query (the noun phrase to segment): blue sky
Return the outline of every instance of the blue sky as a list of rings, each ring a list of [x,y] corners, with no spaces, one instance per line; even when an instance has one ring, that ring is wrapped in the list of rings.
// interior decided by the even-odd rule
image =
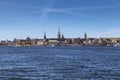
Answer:
[[[21,38],[25,38],[28,36],[32,38],[43,38],[43,34],[45,30],[46,31],[47,37],[56,37],[57,35],[58,29],[60,26],[61,30],[61,33],[63,33],[65,37],[69,37],[67,38],[74,37],[83,37],[84,33],[86,32],[88,35],[88,37],[120,37],[120,0],[0,0],[0,40],[6,39]]]

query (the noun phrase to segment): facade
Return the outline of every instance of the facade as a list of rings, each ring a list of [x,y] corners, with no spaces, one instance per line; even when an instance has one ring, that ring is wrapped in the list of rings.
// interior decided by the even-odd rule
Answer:
[[[59,41],[55,39],[51,39],[48,41],[48,45],[51,46],[55,46],[59,45]]]
[[[38,39],[31,39],[31,44],[32,46],[36,46],[37,44]]]
[[[44,39],[39,39],[37,42],[37,46],[41,46],[45,45]]]

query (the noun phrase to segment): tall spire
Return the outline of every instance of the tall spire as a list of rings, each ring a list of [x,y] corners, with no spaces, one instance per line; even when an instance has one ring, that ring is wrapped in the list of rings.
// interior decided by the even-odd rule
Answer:
[[[64,39],[64,34],[62,34],[62,39]]]
[[[60,35],[60,26],[58,32]]]
[[[86,41],[87,39],[87,34],[85,32],[84,37]]]
[[[44,39],[46,39],[46,32],[44,30]]]
[[[57,38],[60,39],[61,38],[60,27],[58,29],[58,33]]]

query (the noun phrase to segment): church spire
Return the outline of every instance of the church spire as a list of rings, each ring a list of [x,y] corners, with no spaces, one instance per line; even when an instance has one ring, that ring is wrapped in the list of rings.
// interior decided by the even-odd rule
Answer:
[[[64,39],[64,34],[62,34],[62,39]]]
[[[44,30],[44,39],[46,39],[46,32]]]
[[[86,41],[87,39],[87,34],[85,32],[84,37]]]
[[[59,26],[57,38],[60,39],[61,37],[60,28]]]

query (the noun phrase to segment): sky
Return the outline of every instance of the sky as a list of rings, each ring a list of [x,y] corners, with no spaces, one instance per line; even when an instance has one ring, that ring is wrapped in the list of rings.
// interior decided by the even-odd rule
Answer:
[[[43,38],[43,35],[45,31],[46,33],[48,38],[56,38],[58,33],[58,29],[60,26],[61,34],[64,34],[64,37],[69,38],[75,38],[80,37],[80,38],[84,37],[84,33],[87,33],[88,37],[98,38],[101,37],[120,37],[120,0],[0,0],[0,40],[4,40],[7,39],[11,40],[15,38],[20,39],[25,39],[26,37],[37,38]]]

